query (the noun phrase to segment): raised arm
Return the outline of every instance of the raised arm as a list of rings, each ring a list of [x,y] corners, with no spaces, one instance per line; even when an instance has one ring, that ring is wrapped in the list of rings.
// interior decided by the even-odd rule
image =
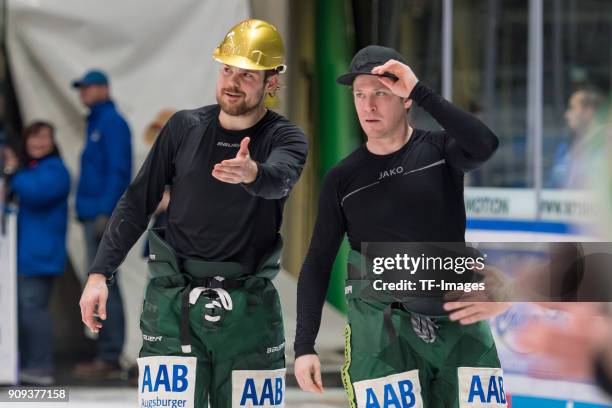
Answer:
[[[255,180],[251,183],[242,185],[251,194],[268,199],[277,199],[285,197],[297,181],[305,163],[308,149],[306,138],[302,132],[296,127],[293,127],[282,130],[275,138],[274,145],[270,154],[264,162],[257,162],[257,175]]]
[[[444,146],[446,158],[453,167],[466,171],[476,168],[490,158],[497,149],[499,142],[496,136],[484,123],[474,116],[464,111],[434,92],[421,82],[417,82],[410,95],[411,99],[431,115],[442,127],[448,133]]]
[[[387,77],[378,77],[380,81],[398,96],[411,99],[431,115],[444,129],[443,137],[447,138],[443,142],[445,156],[451,166],[466,171],[473,169],[490,158],[497,148],[499,143],[498,138],[487,126],[474,116],[462,110],[440,96],[420,82],[410,67],[396,60],[389,60],[384,64],[373,69],[371,73],[379,75],[387,72],[397,76],[397,81]]]

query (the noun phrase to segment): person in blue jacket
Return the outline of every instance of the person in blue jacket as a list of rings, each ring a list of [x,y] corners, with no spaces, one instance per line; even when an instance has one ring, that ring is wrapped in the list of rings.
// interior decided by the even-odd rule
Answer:
[[[104,72],[97,70],[91,70],[71,84],[78,89],[81,101],[90,111],[87,121],[86,142],[81,158],[80,176],[76,196],[76,214],[83,225],[87,252],[88,267],[92,264],[101,238],[111,215],[119,199],[130,183],[132,167],[131,133],[127,122],[118,111],[110,97],[109,80]],[[114,282],[109,289],[108,305],[109,309],[109,317],[106,321],[106,331],[100,332],[97,342],[97,355],[93,361],[79,364],[75,367],[74,376],[93,380],[114,379],[122,375],[119,359],[123,347],[125,335],[125,322],[122,298],[118,284]]]
[[[33,123],[25,128],[23,138],[25,153],[21,159],[9,148],[5,148],[4,153],[5,161],[4,172],[10,188],[18,201],[17,230],[18,310],[20,372],[20,382],[25,383],[46,385],[54,383],[53,346],[53,323],[48,308],[55,278],[64,272],[66,256],[67,213],[68,209],[67,199],[70,191],[70,176],[61,158],[54,141],[54,127],[46,122],[38,121]]]

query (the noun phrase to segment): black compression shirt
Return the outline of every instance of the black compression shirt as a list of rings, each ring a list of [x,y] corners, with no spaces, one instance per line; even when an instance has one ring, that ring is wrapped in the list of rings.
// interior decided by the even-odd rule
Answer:
[[[161,133],[136,177],[119,202],[110,220],[90,271],[111,277],[130,249],[146,228],[150,217],[158,205],[166,185],[171,187],[167,227],[165,237],[179,257],[218,261],[234,261],[242,263],[247,273],[252,271],[262,255],[275,243],[280,227],[284,203],[290,190],[298,179],[306,159],[307,143],[303,132],[283,117],[269,110],[256,125],[248,129],[236,131],[224,130],[218,121],[219,109],[218,104],[200,109],[179,112],[172,117]],[[223,160],[235,158],[241,141],[245,136],[250,136],[249,153],[259,166],[256,180],[248,185],[227,184],[212,177],[213,166]]]
[[[492,155],[498,146],[498,140],[494,133],[475,117],[459,109],[419,82],[412,91],[410,98],[429,113],[443,127],[443,131],[427,131],[415,129],[408,141],[399,151],[386,155],[374,155],[363,145],[339,163],[328,172],[321,187],[318,215],[309,249],[301,271],[298,284],[296,341],[294,346],[297,356],[314,353],[314,343],[320,326],[321,314],[332,266],[345,233],[352,249],[360,251],[362,242],[464,242],[466,219],[463,196],[463,181],[465,172],[480,165]]]

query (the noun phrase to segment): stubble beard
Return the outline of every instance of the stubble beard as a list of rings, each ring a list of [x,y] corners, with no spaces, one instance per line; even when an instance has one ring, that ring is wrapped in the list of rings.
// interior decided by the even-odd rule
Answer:
[[[244,96],[241,102],[236,103],[232,103],[228,102],[223,99],[223,95],[227,92],[241,93],[244,95],[244,93],[236,89],[225,88],[221,90],[220,94],[216,95],[216,99],[222,111],[231,116],[240,116],[248,114],[252,112],[260,107],[264,98],[264,91],[262,90],[260,94],[253,103],[249,104]]]

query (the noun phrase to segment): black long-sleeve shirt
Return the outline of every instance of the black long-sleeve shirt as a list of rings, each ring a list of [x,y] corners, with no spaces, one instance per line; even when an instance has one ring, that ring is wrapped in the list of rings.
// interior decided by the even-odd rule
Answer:
[[[181,111],[175,114],[164,127],[139,172],[120,200],[109,221],[90,273],[102,273],[110,278],[122,262],[130,249],[147,227],[150,217],[160,201],[166,185],[170,185],[170,200],[165,238],[181,258],[195,258],[212,261],[233,261],[242,263],[247,272],[252,272],[262,256],[275,242],[281,225],[283,206],[289,192],[298,179],[306,159],[307,141],[302,131],[279,114],[270,111],[254,126],[244,130],[234,131],[223,129],[218,120],[220,109],[218,104],[197,109]],[[227,184],[212,177],[213,166],[223,160],[235,158],[241,141],[246,136],[250,137],[249,152],[252,159],[257,162],[258,172],[256,180],[249,184]]]
[[[456,107],[419,82],[409,97],[432,116],[442,127],[443,131],[427,131],[415,129],[406,144],[398,151],[385,155],[374,155],[364,145],[357,149],[328,172],[322,185],[317,219],[308,252],[298,280],[296,340],[294,345],[296,356],[314,353],[314,344],[320,325],[321,315],[333,263],[345,233],[353,250],[360,251],[362,242],[464,242],[466,218],[463,195],[464,173],[485,162],[497,148],[498,140],[494,133],[478,119]]]

